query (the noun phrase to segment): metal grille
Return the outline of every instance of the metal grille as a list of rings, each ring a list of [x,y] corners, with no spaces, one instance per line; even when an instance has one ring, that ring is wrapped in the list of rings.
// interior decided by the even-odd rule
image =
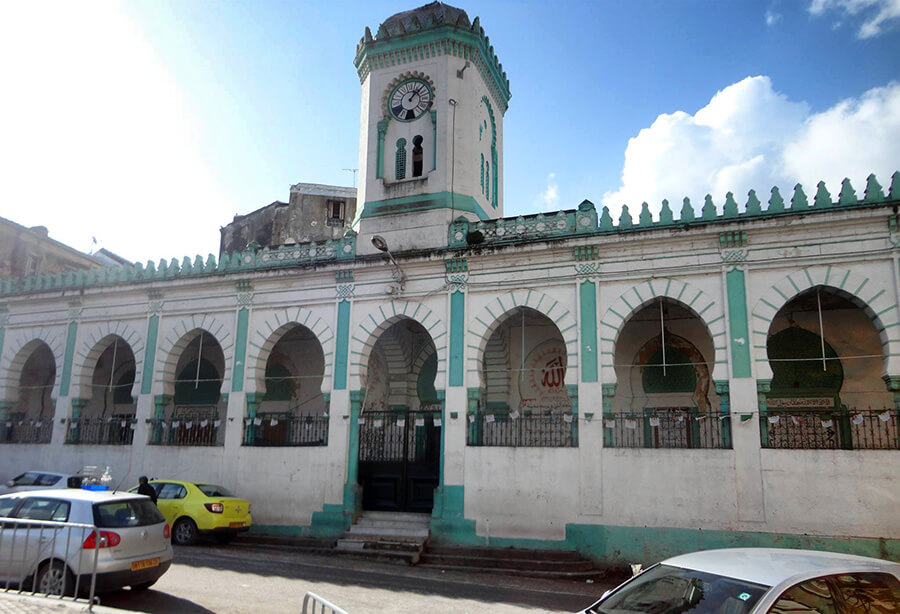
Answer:
[[[4,421],[0,421],[0,443],[50,443],[52,434],[52,419],[50,418],[40,420],[26,419],[20,414],[9,417]]]
[[[779,449],[845,449],[868,450],[900,450],[900,411],[885,409],[873,410],[817,411],[811,410],[769,411],[760,417],[761,447]]]
[[[654,408],[653,410],[640,413],[628,412],[604,413],[604,447],[623,448],[711,449],[730,448],[730,415],[713,412],[700,412],[694,408]]]
[[[515,447],[578,447],[578,421],[569,413],[533,413],[517,416],[508,412],[486,412],[478,411],[468,415],[468,432],[467,443],[471,446]]]
[[[439,411],[422,410],[403,412],[365,412],[359,416],[359,462],[373,461],[378,462],[404,461],[412,462],[429,460],[428,456],[436,453],[435,445],[426,445],[440,440],[440,427],[435,422],[441,415]]]
[[[174,409],[171,419],[153,419],[149,421],[151,426],[150,445],[193,446],[215,446],[224,445],[224,427],[219,418],[217,406],[210,406],[178,406]]]
[[[328,440],[329,418],[324,416],[305,416],[286,413],[268,413],[260,414],[253,418],[244,418],[243,446],[327,446]]]
[[[69,444],[126,445],[131,445],[133,441],[135,423],[133,415],[118,415],[105,418],[85,418],[69,419],[67,423],[66,437],[65,442]]]

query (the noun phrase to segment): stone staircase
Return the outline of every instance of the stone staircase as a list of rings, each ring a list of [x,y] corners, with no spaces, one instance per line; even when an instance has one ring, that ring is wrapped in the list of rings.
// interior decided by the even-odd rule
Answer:
[[[471,546],[442,546],[428,545],[419,558],[419,565],[435,566],[445,569],[451,569],[472,572],[498,573],[534,577],[580,580],[591,580],[605,576],[605,571],[596,569],[591,561],[583,558],[575,551],[536,550]]]
[[[336,544],[335,551],[366,556],[388,561],[403,562],[414,565],[418,563],[426,541],[429,537],[430,515],[426,514],[365,511]]]

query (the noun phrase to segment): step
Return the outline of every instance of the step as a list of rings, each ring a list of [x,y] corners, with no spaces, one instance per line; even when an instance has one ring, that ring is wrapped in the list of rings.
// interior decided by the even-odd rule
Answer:
[[[419,539],[423,541],[428,537],[430,531],[426,528],[410,528],[388,527],[384,528],[370,527],[361,527],[358,525],[352,525],[347,533],[350,535],[362,535],[376,537],[401,537]]]
[[[374,559],[385,562],[402,563],[410,565],[414,565],[418,563],[420,553],[417,551],[408,551],[377,548],[370,548],[358,549],[345,547],[341,549],[340,544],[333,552],[345,555],[359,557],[364,557],[367,559]]]
[[[551,561],[578,561],[583,559],[577,551],[561,550],[522,549],[508,548],[497,548],[482,546],[453,546],[429,545],[428,554],[438,555],[461,556],[481,558],[516,559]]]
[[[355,523],[351,526],[366,530],[372,529],[377,530],[389,529],[425,531],[426,532],[430,530],[430,524],[413,524],[401,521],[391,521],[377,520],[375,521],[363,521]]]
[[[233,541],[231,545],[241,545],[252,546],[263,545],[313,551],[331,550],[334,546],[337,540],[332,539],[308,537],[275,535],[251,532],[247,533],[238,534]]]
[[[359,517],[358,521],[369,520],[401,521],[411,523],[430,524],[431,515],[427,513],[393,512],[380,511],[364,511]]]
[[[586,560],[539,560],[519,558],[476,557],[455,555],[438,555],[431,553],[429,548],[420,559],[420,563],[445,567],[460,567],[484,569],[506,569],[557,572],[587,572],[593,570],[593,562]]]
[[[443,570],[448,570],[468,572],[481,572],[493,574],[499,574],[538,578],[561,579],[567,579],[579,581],[588,580],[596,580],[605,576],[604,572],[600,570],[596,570],[579,572],[555,571],[530,570],[503,568],[478,568],[460,565],[443,565],[437,566],[420,560],[419,565],[431,567],[438,567]]]
[[[337,541],[337,547],[354,550],[375,549],[406,551],[421,551],[424,543],[420,540],[413,541],[393,538],[376,539],[372,539],[365,536],[351,536],[347,535]]]

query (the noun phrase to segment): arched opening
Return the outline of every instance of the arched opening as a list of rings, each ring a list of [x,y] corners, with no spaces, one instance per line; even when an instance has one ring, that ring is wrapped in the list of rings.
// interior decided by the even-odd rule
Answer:
[[[434,490],[439,484],[442,401],[435,386],[438,362],[434,342],[426,329],[414,319],[402,318],[386,329],[377,339],[370,354],[363,384],[365,390],[359,422],[359,481],[363,491],[363,509],[428,513],[432,511]]]
[[[101,340],[100,345],[105,345],[94,366],[89,393],[90,397],[83,400],[84,406],[80,408],[73,406],[73,415],[67,431],[66,443],[79,443],[125,445],[130,445],[133,439],[136,404],[132,395],[135,378],[135,356],[129,344],[116,334]]]
[[[55,407],[51,397],[56,377],[56,367],[54,355],[48,345],[41,340],[30,344],[32,348],[23,366],[19,379],[19,399],[7,418],[4,428],[5,441],[16,443],[50,443]]]
[[[766,398],[762,434],[763,446],[782,448],[827,448],[867,449],[896,447],[898,424],[892,396],[882,380],[883,352],[881,339],[871,318],[857,299],[837,289],[825,286],[818,286],[799,294],[785,303],[772,320],[767,337],[767,355],[773,376]]]
[[[296,325],[283,334],[275,344],[266,362],[265,375],[265,389],[254,417],[256,423],[245,430],[244,445],[271,446],[302,445],[327,445],[328,423],[328,405],[322,392],[325,364],[323,349],[316,335],[305,326]]]
[[[221,421],[226,412],[226,402],[221,393],[222,383],[225,371],[225,358],[220,344],[212,334],[202,329],[196,329],[185,336],[190,339],[176,361],[173,402],[163,409],[163,415],[158,415],[160,431],[154,430],[154,442],[170,445],[193,446],[224,445],[224,431]]]
[[[422,145],[423,141],[423,137],[417,134],[413,139],[413,148],[412,152],[413,168],[412,177],[418,177],[422,176],[423,170],[423,149]]]
[[[396,142],[395,165],[395,180],[401,180],[406,178],[406,144],[407,142],[405,138],[399,138]]]
[[[721,448],[730,446],[730,418],[726,412],[728,404],[721,404],[711,378],[716,348],[707,326],[696,313],[683,304],[667,298],[658,298],[639,308],[623,326],[616,341],[614,361],[618,384],[609,412],[604,414],[604,436],[607,447],[692,448]]]
[[[505,314],[488,339],[481,364],[484,387],[480,406],[469,423],[468,445],[487,446],[567,447],[577,445],[577,421],[573,416],[573,405],[565,383],[567,364],[567,348],[563,337],[555,323],[547,316],[529,307],[519,307]]]

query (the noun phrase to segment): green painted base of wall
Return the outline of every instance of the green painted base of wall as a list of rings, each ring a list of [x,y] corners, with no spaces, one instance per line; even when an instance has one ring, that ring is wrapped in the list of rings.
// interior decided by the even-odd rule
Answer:
[[[344,514],[354,519],[362,512],[362,487],[358,484],[354,483],[352,484],[345,484],[344,488],[342,509]]]
[[[306,535],[317,537],[340,537],[350,526],[352,522],[352,516],[347,515],[344,511],[343,505],[335,505],[325,504],[322,511],[313,513],[311,525],[308,528]]]

